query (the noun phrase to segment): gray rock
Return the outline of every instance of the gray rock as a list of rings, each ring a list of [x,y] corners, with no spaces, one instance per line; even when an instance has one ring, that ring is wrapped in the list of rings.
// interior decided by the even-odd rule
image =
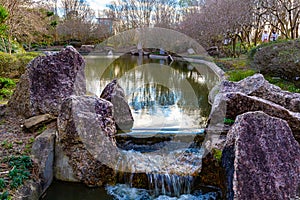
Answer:
[[[37,137],[36,137],[32,147],[32,153],[34,161],[39,165],[39,175],[41,180],[40,185],[43,193],[50,185],[53,179],[53,172],[54,156],[54,152],[55,134],[56,130],[54,129],[50,129],[45,131]]]
[[[69,158],[69,163],[77,179],[86,184],[92,186],[102,186],[109,183],[113,184],[115,180],[115,173],[114,169],[117,165],[119,153],[114,136],[116,132],[115,123],[112,116],[113,112],[113,105],[106,100],[88,96],[71,96],[63,102],[57,125],[58,129],[57,141],[61,147],[65,156]]]
[[[271,200],[278,199],[291,199],[295,198],[300,182],[300,147],[293,137],[291,130],[286,121],[281,119],[269,116],[262,112],[248,112],[237,117],[236,121],[228,133],[225,147],[222,153],[222,162],[227,174],[228,188],[228,194],[227,199],[236,199],[240,200],[257,199]]]
[[[100,98],[102,98],[109,101],[113,104],[114,111],[113,115],[118,129],[126,132],[132,128],[134,121],[131,111],[126,98],[125,99],[125,95],[124,91],[120,85],[118,84],[116,79],[115,79],[105,87],[100,96]]]
[[[23,185],[14,192],[15,193],[13,197],[13,199],[18,200],[35,200],[40,199],[42,193],[42,189],[40,183],[33,180],[27,180]]]
[[[83,95],[86,93],[85,78],[84,73],[85,63],[83,57],[72,47],[67,47],[58,53],[53,55],[37,57],[29,63],[24,74],[22,75],[19,83],[14,93],[8,103],[8,107],[10,111],[27,118],[38,115],[47,114],[58,115],[62,101],[71,95]]]
[[[40,115],[29,118],[24,121],[24,126],[28,129],[36,127],[42,124],[47,123],[54,120],[55,119],[56,119],[53,115],[47,114],[43,114],[45,115]]]
[[[292,112],[281,106],[270,101],[265,100],[254,96],[248,96],[242,93],[236,92],[229,92],[227,93],[219,93],[216,97],[212,109],[210,116],[209,115],[210,121],[210,126],[216,126],[223,123],[224,117],[231,119],[235,119],[239,115],[251,111],[262,111],[271,116],[277,117],[286,120],[296,136],[299,137],[300,131],[300,113]]]
[[[64,151],[61,144],[58,142],[56,142],[55,145],[55,153],[54,172],[54,177],[58,180],[69,182],[79,182],[79,180],[77,179],[73,169],[71,165],[70,166],[70,162],[69,158]]]
[[[284,107],[289,110],[296,112],[300,112],[300,93],[293,93],[281,90],[279,87],[269,83],[268,81],[264,79],[263,75],[259,74],[254,75],[246,78],[238,82],[222,81],[220,88],[220,93],[233,92],[240,92],[250,96],[254,96],[259,97],[263,99],[271,101]]]

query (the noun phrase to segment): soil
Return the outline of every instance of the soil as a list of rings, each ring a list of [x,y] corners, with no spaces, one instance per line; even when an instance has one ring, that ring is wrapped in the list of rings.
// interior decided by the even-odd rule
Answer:
[[[0,117],[0,177],[7,181],[9,180],[9,176],[8,172],[13,169],[9,165],[7,158],[14,156],[18,157],[19,156],[30,156],[31,152],[32,145],[36,136],[40,134],[43,130],[47,128],[44,125],[43,128],[37,128],[33,130],[24,129],[23,124],[24,120],[21,118],[11,113],[5,113],[5,105],[0,105],[1,112]],[[21,186],[17,189],[13,189],[7,184],[6,188],[2,189],[0,187],[0,197],[2,192],[8,191],[10,197],[11,195],[13,200],[18,194],[18,190]],[[33,166],[30,170],[30,179],[35,180],[33,181],[38,181],[38,166],[33,162]],[[53,124],[46,126],[48,127],[53,126]]]

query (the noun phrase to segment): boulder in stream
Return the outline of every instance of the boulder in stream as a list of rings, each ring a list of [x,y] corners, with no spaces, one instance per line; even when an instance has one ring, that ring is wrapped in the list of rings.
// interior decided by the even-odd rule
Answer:
[[[118,84],[116,79],[115,79],[105,87],[100,96],[100,98],[102,98],[106,100],[111,102],[113,105],[114,111],[113,115],[116,123],[117,128],[126,132],[132,128],[134,121],[131,111],[126,98],[125,95],[124,91],[120,85]]]
[[[275,199],[291,199],[295,198],[300,182],[300,148],[299,144],[294,138],[291,129],[286,121],[278,118],[272,117],[260,111],[245,113],[237,117],[236,121],[228,133],[226,143],[222,153],[222,163],[225,168],[227,176],[228,194],[226,198],[230,200],[235,199],[241,200],[254,199],[274,200]]]
[[[116,132],[115,122],[112,116],[113,114],[113,105],[107,101],[96,97],[86,96],[72,96],[67,98],[66,98],[61,107],[62,108],[57,122],[58,129],[57,142],[62,149],[64,154],[68,157],[69,162],[68,164],[73,168],[69,170],[74,172],[74,178],[90,186],[101,186],[114,183],[116,174],[114,169],[117,164],[119,153],[114,136]],[[63,173],[69,175],[71,173]],[[64,163],[62,162],[56,162],[57,163]]]
[[[84,95],[86,91],[85,77],[84,73],[85,63],[83,58],[74,47],[69,46],[57,53],[46,56],[40,56],[31,61],[28,65],[25,72],[21,77],[20,81],[14,93],[8,103],[8,110],[26,118],[43,114],[51,114],[57,116],[59,113],[61,105],[64,99],[72,95]]]

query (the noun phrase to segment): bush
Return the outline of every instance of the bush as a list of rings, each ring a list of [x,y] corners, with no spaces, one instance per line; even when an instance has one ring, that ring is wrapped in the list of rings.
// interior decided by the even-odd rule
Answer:
[[[0,52],[0,73],[3,75],[15,74],[15,76],[19,77],[20,75],[24,73],[27,65],[30,61],[41,54],[39,53],[34,52],[26,53],[11,54]]]
[[[250,49],[248,56],[250,60],[253,60],[254,58],[254,56],[261,48],[271,46],[275,44],[287,43],[286,42],[290,40],[276,40],[276,41],[264,43],[261,43],[261,44],[254,47]]]
[[[7,53],[0,52],[0,69],[1,73],[6,73],[10,72],[12,67],[15,65],[16,61],[16,60],[15,56],[11,55]]]
[[[250,69],[248,70],[239,70],[229,71],[226,73],[229,77],[228,78],[229,81],[239,81],[249,76],[251,76],[255,74],[257,72],[255,71]]]
[[[10,97],[13,93],[14,87],[15,89],[16,84],[13,80],[8,78],[4,78],[0,77],[0,99],[6,99],[10,98]]]

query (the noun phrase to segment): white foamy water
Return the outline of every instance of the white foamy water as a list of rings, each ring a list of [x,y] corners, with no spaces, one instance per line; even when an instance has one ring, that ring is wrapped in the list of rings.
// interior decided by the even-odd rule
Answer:
[[[217,198],[217,193],[213,192],[203,193],[200,191],[196,192],[192,194],[184,194],[180,196],[176,197],[173,197],[165,195],[161,195],[157,196],[150,194],[150,192],[144,189],[140,189],[129,187],[128,185],[124,184],[118,184],[115,186],[107,186],[106,189],[108,193],[114,197],[114,199],[119,200],[216,200]]]

